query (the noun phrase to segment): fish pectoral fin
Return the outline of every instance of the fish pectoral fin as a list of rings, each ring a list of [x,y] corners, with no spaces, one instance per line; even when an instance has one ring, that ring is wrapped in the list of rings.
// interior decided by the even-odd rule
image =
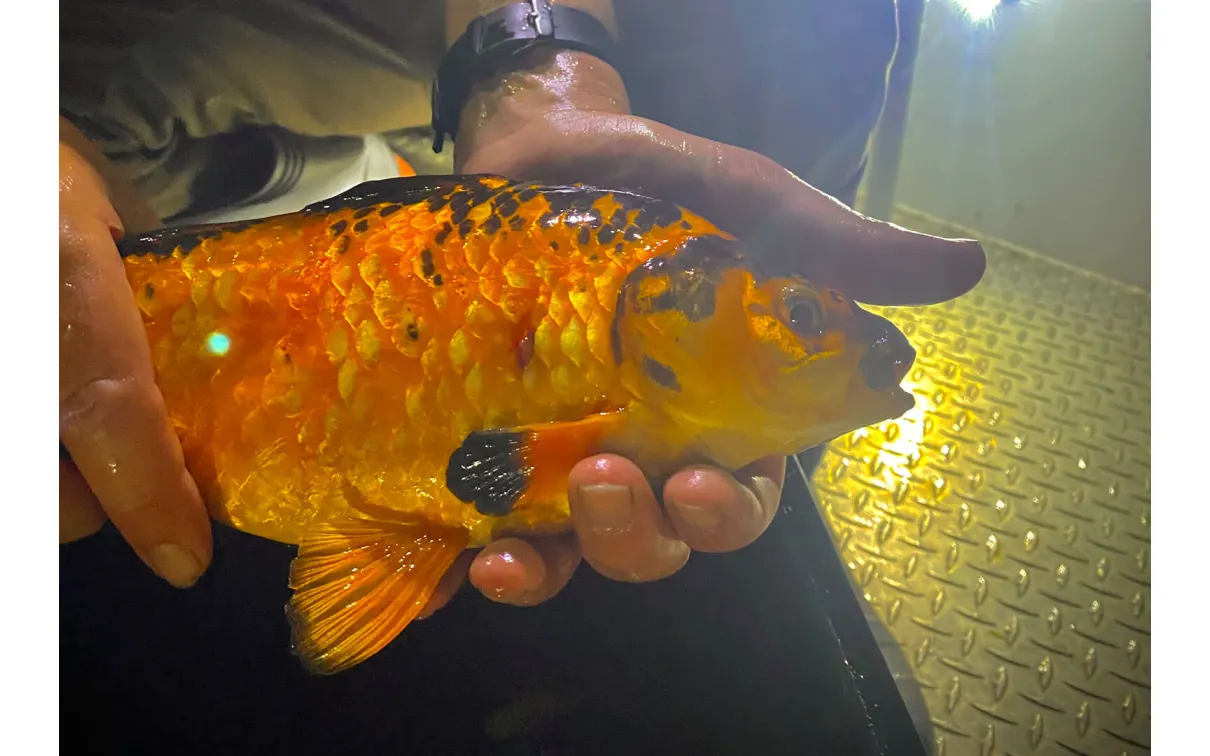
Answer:
[[[311,673],[328,675],[347,669],[371,657],[395,638],[424,608],[444,574],[470,541],[465,531],[424,524],[417,525],[349,519],[312,528],[305,535],[291,566],[289,584],[294,593],[286,609],[292,632],[292,649]]]
[[[538,424],[508,429],[481,430],[470,433],[449,459],[446,476],[448,489],[463,502],[474,505],[483,515],[504,516],[526,501],[555,499],[566,495],[567,481],[571,468],[583,458],[599,451],[603,440],[620,429],[626,416],[622,409],[589,416],[581,420]]]

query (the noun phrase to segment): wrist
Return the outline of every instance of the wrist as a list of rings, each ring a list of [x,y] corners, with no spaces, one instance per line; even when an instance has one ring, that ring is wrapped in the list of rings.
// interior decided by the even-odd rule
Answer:
[[[557,120],[564,115],[588,112],[618,115],[630,114],[630,105],[625,86],[618,72],[608,63],[586,52],[537,48],[519,57],[508,71],[499,71],[476,85],[462,107],[455,147],[455,161],[459,154],[470,153],[486,136],[497,137],[511,133],[535,122]]]

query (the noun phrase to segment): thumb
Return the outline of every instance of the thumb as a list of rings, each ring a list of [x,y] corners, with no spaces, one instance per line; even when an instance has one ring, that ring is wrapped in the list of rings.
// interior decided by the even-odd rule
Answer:
[[[835,286],[861,302],[882,305],[934,304],[962,295],[978,284],[985,270],[985,255],[978,241],[946,239],[914,232],[863,216],[815,188],[763,155],[682,132],[664,125],[631,116],[573,114],[543,121],[534,133],[522,128],[492,150],[492,169],[511,177],[564,183],[579,182],[628,189],[672,201],[697,212],[796,273]]]

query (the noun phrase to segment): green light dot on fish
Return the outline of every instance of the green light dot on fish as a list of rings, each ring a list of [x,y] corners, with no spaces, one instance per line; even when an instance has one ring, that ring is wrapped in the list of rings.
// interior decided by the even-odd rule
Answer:
[[[206,337],[206,348],[212,354],[219,356],[225,355],[230,350],[230,337],[223,333],[219,332],[213,332]]]

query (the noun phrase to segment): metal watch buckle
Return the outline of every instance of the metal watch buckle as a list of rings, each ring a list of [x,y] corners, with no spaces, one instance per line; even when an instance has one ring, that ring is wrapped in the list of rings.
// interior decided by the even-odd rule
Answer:
[[[533,37],[528,39],[523,36],[525,30],[516,30],[510,39],[499,42],[491,47],[508,47],[507,54],[514,56],[522,55],[541,42],[555,38],[555,24],[550,0],[526,0],[518,5],[527,5],[529,10],[524,17],[527,25],[533,29]],[[442,152],[447,125],[445,121],[438,76],[433,83],[431,94],[432,127],[434,131],[433,150],[437,153]],[[470,42],[472,58],[479,58],[488,48],[486,44],[490,27],[486,21],[492,14],[475,17],[469,24],[465,35]]]
[[[553,37],[554,33],[554,28],[553,17],[551,7],[549,0],[529,0],[531,11],[527,16],[527,19],[534,28],[537,38],[547,37]],[[542,27],[544,21],[548,30],[544,33]]]

